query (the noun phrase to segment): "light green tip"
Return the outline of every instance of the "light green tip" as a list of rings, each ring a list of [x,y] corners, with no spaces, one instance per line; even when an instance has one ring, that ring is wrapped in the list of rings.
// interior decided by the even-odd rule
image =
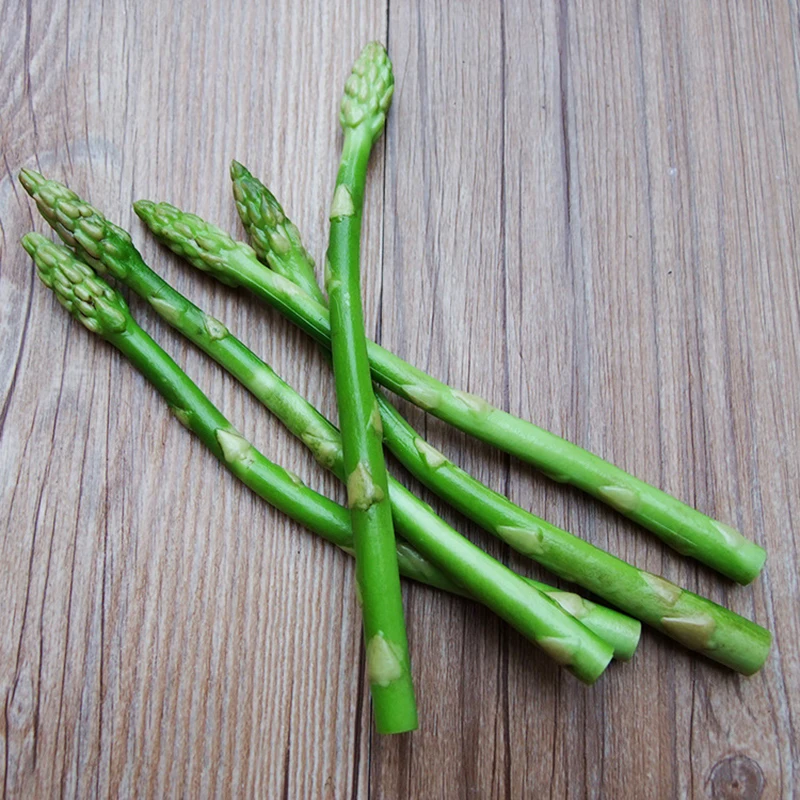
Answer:
[[[22,245],[35,262],[38,274],[43,283],[54,292],[60,303],[90,331],[104,337],[121,333],[132,319],[126,303],[118,292],[112,288],[87,265],[75,257],[68,248],[56,244],[36,233],[29,233],[22,238]]]
[[[281,204],[265,185],[255,177],[240,162],[232,161],[230,170],[233,183],[233,194],[239,216],[250,238],[251,243],[259,258],[280,272],[283,259],[293,250],[312,264],[311,258],[303,246],[299,232],[296,227],[286,216]]]
[[[65,243],[74,249],[81,258],[102,274],[109,273],[116,278],[124,278],[128,268],[128,259],[140,257],[132,242],[129,234],[105,218],[103,214],[66,186],[54,180],[50,180],[30,169],[22,169],[19,176],[20,182],[36,203],[41,214]]]
[[[340,108],[340,123],[345,130],[362,130],[368,132],[373,140],[379,136],[383,129],[387,112],[391,102],[394,86],[394,81],[391,62],[384,47],[379,42],[371,42],[365,47],[356,61],[346,84]]]
[[[211,273],[220,281],[232,286],[239,285],[238,273],[229,267],[228,255],[238,252],[246,257],[255,258],[256,254],[251,247],[244,243],[236,241],[222,230],[193,214],[184,212],[169,203],[157,203],[147,200],[139,200],[132,204],[135,212],[159,240],[198,269]]]

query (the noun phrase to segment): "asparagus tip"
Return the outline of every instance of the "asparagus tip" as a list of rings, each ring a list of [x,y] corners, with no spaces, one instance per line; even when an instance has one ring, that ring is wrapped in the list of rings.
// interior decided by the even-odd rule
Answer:
[[[244,165],[234,159],[231,161],[230,168],[230,173],[231,179],[235,181],[246,177],[250,177],[250,173]]]
[[[377,138],[383,129],[387,112],[391,102],[394,86],[394,80],[391,61],[383,45],[374,41],[366,45],[353,66],[352,71],[346,82],[340,108],[340,124],[345,129],[363,129],[371,135],[373,140]]]
[[[28,193],[32,195],[40,188],[43,186],[46,181],[45,177],[34,170],[27,168],[22,168],[19,173],[19,178],[20,182]]]
[[[153,201],[141,199],[133,202],[133,208],[138,217],[146,221],[146,219],[154,213],[156,205]]]
[[[124,331],[131,319],[129,310],[122,296],[104,281],[85,263],[81,261],[66,247],[57,244],[37,233],[30,232],[21,238],[22,246],[33,259],[40,279],[45,285],[52,290],[61,304],[90,331],[105,337]]]
[[[39,240],[46,238],[34,232],[31,232],[24,235],[20,240],[23,247],[30,256],[34,257],[39,245]]]

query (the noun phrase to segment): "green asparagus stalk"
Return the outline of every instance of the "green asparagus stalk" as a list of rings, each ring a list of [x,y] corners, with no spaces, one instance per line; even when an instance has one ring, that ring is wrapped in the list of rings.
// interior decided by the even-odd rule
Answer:
[[[240,435],[170,358],[133,320],[123,298],[69,251],[33,233],[23,238],[23,244],[34,259],[43,282],[54,290],[60,302],[90,330],[100,335],[121,351],[152,382],[169,403],[177,418],[198,436],[236,476],[274,506],[352,554],[353,537],[348,511],[302,485],[298,478],[268,461]],[[464,580],[463,585],[490,599],[512,625],[587,683],[597,678],[611,658],[611,648],[558,605],[457,534],[401,486],[394,491],[395,500],[408,522],[408,529],[419,549],[427,552],[431,561],[445,559]],[[398,548],[399,561],[405,572],[417,579],[459,592],[459,588],[410,548],[401,544]],[[393,651],[373,652],[373,668],[393,675],[400,669]],[[125,239],[109,242],[101,238],[102,245],[93,248],[96,259],[113,249],[116,257],[131,246]],[[575,603],[576,614],[591,616],[591,609]],[[222,341],[217,328],[212,324],[208,336]],[[570,605],[574,598],[557,598],[563,605]],[[116,268],[124,267],[127,259],[116,260]],[[208,328],[205,319],[200,327]]]
[[[334,378],[342,436],[343,457],[356,556],[357,584],[361,593],[364,631],[368,654],[374,646],[396,652],[404,669],[389,683],[371,682],[374,710],[379,731],[401,732],[417,728],[417,717],[408,659],[406,636],[394,542],[394,533],[382,442],[382,432],[371,380],[360,290],[360,233],[368,162],[374,141],[381,135],[393,91],[393,73],[387,53],[381,45],[371,42],[360,54],[347,81],[340,109],[340,120],[344,133],[343,150],[330,212],[330,237],[326,265],[332,307],[330,316]]]
[[[366,343],[374,380],[383,386],[457,428],[530,463],[555,480],[575,485],[656,534],[671,547],[704,563],[737,582],[747,584],[758,575],[766,558],[765,551],[728,525],[712,519],[581,448],[487,403],[479,397],[449,387],[372,342]],[[326,308],[292,283],[261,264],[252,250],[191,214],[187,228],[176,229],[173,224],[187,221],[183,213],[169,204],[138,201],[136,211],[159,239],[198,268],[219,277],[224,282],[247,288],[277,309],[324,346],[330,348],[330,318]]]
[[[384,443],[412,474],[455,508],[524,555],[532,557],[560,577],[579,584],[684,644],[720,660],[713,651],[726,651],[723,663],[746,672],[755,672],[767,656],[770,639],[768,632],[716,605],[658,577],[642,571],[602,551],[520,508],[455,466],[421,437],[380,392],[376,392],[384,427]],[[238,190],[252,206],[260,195],[270,195],[265,186],[252,178]],[[287,279],[292,279],[294,265],[301,256],[288,262],[281,253],[273,253],[271,261]],[[252,227],[261,227],[262,238],[268,229],[269,219],[259,219]],[[704,621],[709,641],[704,645],[697,634],[703,627]],[[708,622],[714,620],[713,631]],[[737,653],[740,647],[744,657]]]

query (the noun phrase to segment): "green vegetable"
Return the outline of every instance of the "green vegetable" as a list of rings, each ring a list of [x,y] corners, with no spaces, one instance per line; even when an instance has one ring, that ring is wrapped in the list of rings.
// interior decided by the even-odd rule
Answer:
[[[330,239],[326,266],[329,272],[328,291],[332,299],[331,328],[335,385],[341,430],[348,502],[351,512],[356,563],[356,578],[361,597],[364,632],[367,645],[367,671],[370,678],[376,724],[379,732],[394,733],[416,729],[417,714],[411,677],[395,547],[393,524],[382,444],[382,432],[370,376],[360,292],[360,234],[367,166],[374,141],[381,135],[393,90],[393,74],[388,56],[381,45],[371,42],[360,54],[347,81],[339,114],[344,133],[343,150],[330,212]],[[372,668],[370,653],[381,654],[380,664],[388,660],[393,667],[390,673]]]
[[[45,217],[67,242],[72,242],[81,257],[102,273],[110,274],[148,302],[163,318],[217,361],[245,386],[309,447],[322,465],[335,470],[340,477],[344,475],[339,434],[333,426],[218,321],[205,313],[176,291],[146,265],[127,232],[110,222],[98,211],[65,186],[55,181],[47,181],[38,173],[28,170],[20,177]],[[634,654],[640,635],[640,624],[628,617],[579,597],[528,579],[523,580],[547,595],[614,648],[616,657],[627,660]],[[397,542],[401,570],[405,575],[455,593],[468,594],[463,586],[459,586],[405,542]],[[415,525],[414,518],[432,517],[433,525],[441,523],[425,504],[413,497],[416,508],[409,516],[400,506],[392,509],[399,531],[403,534]],[[477,598],[508,619],[501,603],[485,593]],[[345,547],[352,550],[351,541]]]
[[[34,233],[23,238],[23,244],[35,261],[43,282],[54,290],[60,302],[90,330],[102,336],[121,351],[149,379],[169,403],[176,417],[199,437],[230,470],[260,496],[301,523],[352,554],[352,535],[348,511],[302,485],[298,478],[268,461],[240,435],[171,359],[135,323],[122,297],[67,250]],[[393,499],[407,520],[407,528],[419,547],[455,565],[455,572],[464,578],[464,585],[473,586],[500,605],[509,623],[560,661],[573,660],[567,667],[584,680],[596,679],[610,658],[612,649],[532,587],[457,534],[399,484],[392,491]],[[434,567],[402,543],[397,549],[403,571],[415,578],[454,591],[460,591]],[[127,267],[131,253],[137,253],[128,239],[113,235],[100,238],[99,255],[114,250],[114,267],[119,274],[131,275],[139,270]],[[183,319],[187,329],[207,330],[206,342],[222,342],[232,338],[212,325],[209,333],[206,321],[193,320],[195,307],[184,301],[167,320]],[[592,604],[565,595],[556,599],[586,619],[594,616]],[[380,641],[376,653],[387,665],[393,652]],[[256,369],[254,385],[262,387],[263,367]],[[328,422],[314,411],[310,418],[319,420],[336,434]],[[87,218],[78,214],[78,231]],[[91,224],[106,222],[90,214]],[[161,281],[168,291],[159,294],[162,299],[172,291]],[[165,302],[153,307],[167,308]],[[79,210],[91,210],[84,204]]]
[[[505,541],[515,550],[534,559],[562,578],[575,582],[686,645],[745,673],[756,672],[767,658],[771,636],[764,629],[703,598],[698,597],[663,579],[640,570],[525,511],[491,490],[454,465],[424,440],[379,391],[377,397],[384,426],[385,444],[413,475],[462,513]],[[249,182],[245,191],[258,193],[247,201],[255,204],[258,194],[268,194],[267,189],[256,182]],[[291,279],[293,263],[283,263],[278,253],[273,258],[274,264],[280,264],[284,276]],[[706,643],[698,633],[704,630],[710,634]]]
[[[373,342],[366,343],[374,380],[397,394],[465,432],[536,466],[551,478],[577,486],[652,531],[673,548],[704,563],[740,583],[747,584],[757,576],[766,558],[764,550],[729,526],[708,517],[590,453],[526,421],[495,408],[474,395],[456,390],[433,378]],[[169,204],[140,201],[135,204],[136,211],[158,238],[197,267],[230,284],[246,287],[273,306],[326,347],[330,347],[331,327],[327,309],[285,278],[262,265],[251,249],[193,215],[187,216]]]

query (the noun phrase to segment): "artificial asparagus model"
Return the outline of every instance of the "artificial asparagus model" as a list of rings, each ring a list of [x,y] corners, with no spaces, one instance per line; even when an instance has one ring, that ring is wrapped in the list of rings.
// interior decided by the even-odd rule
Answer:
[[[42,281],[55,292],[60,302],[85,326],[114,345],[149,379],[170,405],[177,419],[198,435],[231,472],[278,509],[352,553],[353,538],[347,510],[302,485],[298,478],[270,462],[241,436],[163,350],[135,323],[122,297],[68,250],[34,233],[22,238],[24,247],[34,259]],[[459,535],[400,487],[396,494],[398,503],[404,506],[411,534],[428,554],[444,552],[464,586],[473,586],[502,604],[501,610],[510,623],[587,683],[600,675],[612,656],[612,648],[555,603]],[[411,550],[400,548],[401,563],[411,576],[449,589],[449,581]],[[399,666],[392,653],[383,654],[376,677],[381,680],[397,674]],[[95,247],[87,240],[97,259],[117,245],[115,260],[127,249],[124,240]],[[209,337],[221,339],[218,328],[213,325]],[[115,267],[125,264],[124,257]],[[85,224],[76,229],[83,233]]]
[[[474,395],[452,389],[374,343],[366,343],[374,380],[407,400],[460,429],[530,463],[555,480],[577,486],[658,535],[669,546],[704,563],[737,582],[747,584],[757,576],[765,560],[765,551],[729,526],[711,518],[590,453],[538,427],[494,407]],[[287,284],[285,277],[266,269],[248,249],[242,249],[228,236],[218,237],[219,230],[190,216],[197,238],[192,240],[183,226],[174,227],[183,220],[183,213],[169,204],[138,203],[136,211],[161,240],[200,269],[215,275],[225,282],[247,288],[272,305],[324,346],[330,349],[331,329],[329,313],[319,301]]]
[[[412,474],[463,514],[506,542],[516,551],[533,558],[557,575],[580,585],[687,646],[746,674],[757,671],[767,657],[771,639],[768,631],[703,598],[686,591],[662,578],[640,570],[527,512],[461,470],[425,441],[406,421],[380,392],[376,392],[383,422],[385,444]],[[281,208],[278,202],[258,180],[250,176],[243,182],[244,167],[234,173],[234,191],[238,198],[237,208],[255,208],[266,201],[259,198],[268,196],[271,207]],[[294,254],[264,251],[259,255],[290,281],[305,253],[297,234],[298,248]],[[250,215],[245,222],[249,235],[267,242],[271,218]],[[299,269],[308,275],[307,265]]]
[[[393,92],[394,81],[389,57],[381,45],[372,41],[360,54],[346,83],[340,107],[340,121],[344,134],[342,154],[330,211],[330,237],[326,263],[327,291],[331,300],[330,318],[335,386],[342,435],[343,457],[356,557],[356,579],[362,600],[362,611],[368,663],[372,653],[394,652],[403,668],[391,682],[370,681],[378,731],[401,732],[416,728],[417,721],[395,551],[393,524],[383,450],[381,422],[372,387],[364,327],[360,280],[360,235],[367,167],[373,144],[381,134]]]

